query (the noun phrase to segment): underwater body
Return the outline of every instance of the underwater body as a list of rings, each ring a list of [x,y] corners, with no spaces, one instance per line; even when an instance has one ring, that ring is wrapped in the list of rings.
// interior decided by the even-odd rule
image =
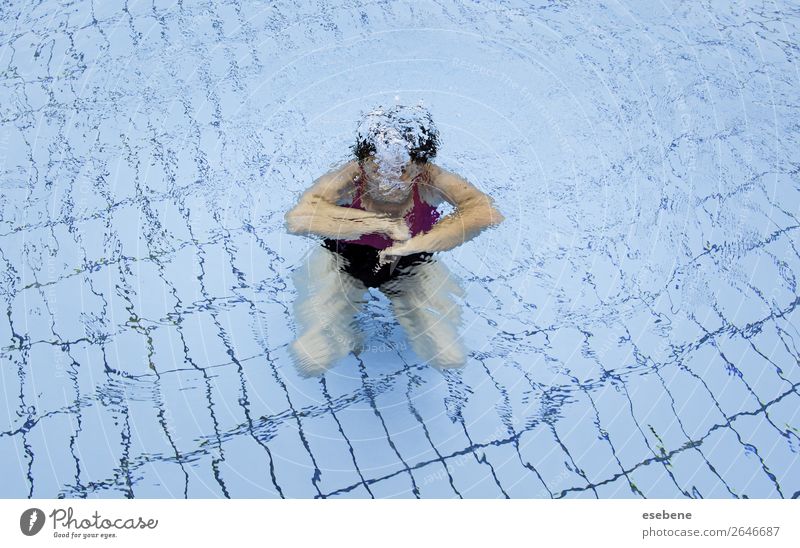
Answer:
[[[11,3],[0,8],[0,355],[0,461],[2,498],[98,497],[793,498],[800,496],[800,350],[796,316],[798,252],[798,8],[794,3],[596,2],[445,2],[141,2]],[[319,240],[287,234],[283,216],[317,177],[350,159],[360,115],[377,104],[421,102],[431,111],[442,137],[435,163],[459,174],[493,198],[506,221],[461,246],[436,255],[463,288],[461,341],[470,355],[464,369],[439,372],[415,353],[382,292],[371,289],[360,321],[366,336],[362,353],[345,357],[322,378],[303,378],[292,366],[288,350],[297,333],[292,307],[298,292],[292,277]]]

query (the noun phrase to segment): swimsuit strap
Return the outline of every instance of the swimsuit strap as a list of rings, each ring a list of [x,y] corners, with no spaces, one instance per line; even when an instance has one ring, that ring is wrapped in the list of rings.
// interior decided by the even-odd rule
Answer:
[[[413,195],[414,209],[422,203],[421,199],[419,195],[418,186],[418,181],[424,174],[420,174],[412,180]]]

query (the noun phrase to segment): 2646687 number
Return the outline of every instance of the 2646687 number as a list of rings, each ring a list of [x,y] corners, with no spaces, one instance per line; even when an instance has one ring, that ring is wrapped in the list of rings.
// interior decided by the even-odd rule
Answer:
[[[766,527],[753,526],[749,527],[730,527],[729,536],[751,536],[755,537],[762,536],[777,536],[780,528],[779,526],[771,527]]]

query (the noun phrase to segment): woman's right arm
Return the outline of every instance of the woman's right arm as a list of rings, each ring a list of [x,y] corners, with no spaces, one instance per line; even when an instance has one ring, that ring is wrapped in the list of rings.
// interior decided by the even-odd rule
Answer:
[[[288,232],[300,235],[312,234],[335,239],[356,239],[365,234],[378,232],[386,234],[396,240],[405,240],[410,237],[407,227],[402,220],[393,219],[386,215],[369,212],[360,209],[338,206],[337,202],[353,185],[359,171],[359,164],[355,160],[322,176],[306,191],[301,196],[297,205],[284,215]]]

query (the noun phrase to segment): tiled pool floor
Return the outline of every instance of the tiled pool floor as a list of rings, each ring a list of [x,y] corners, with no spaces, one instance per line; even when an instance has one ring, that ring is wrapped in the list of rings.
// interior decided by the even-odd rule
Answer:
[[[0,411],[0,497],[18,497],[797,497],[800,492],[800,333],[797,328],[800,189],[798,9],[793,3],[651,2],[320,2],[139,2],[13,3],[0,7],[0,386],[5,406]],[[372,291],[364,316],[371,350],[345,359],[323,379],[302,379],[292,368],[286,348],[295,335],[291,274],[315,242],[284,233],[283,214],[314,179],[347,157],[360,111],[394,100],[428,104],[443,136],[438,161],[493,196],[507,222],[440,258],[464,287],[464,341],[471,355],[466,369],[442,375],[413,353],[381,293]]]

